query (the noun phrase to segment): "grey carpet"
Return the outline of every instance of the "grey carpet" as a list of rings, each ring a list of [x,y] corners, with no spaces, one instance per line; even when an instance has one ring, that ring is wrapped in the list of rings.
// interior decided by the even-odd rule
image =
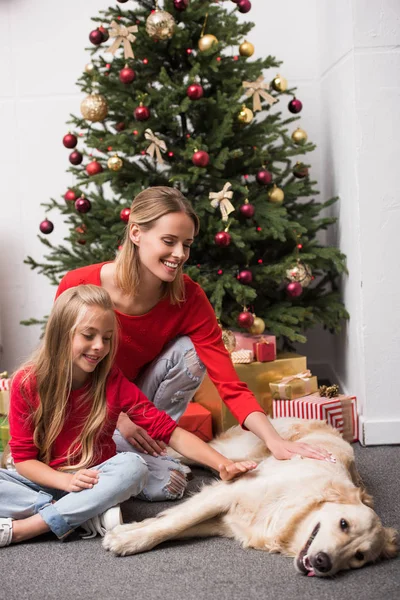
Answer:
[[[50,534],[25,544],[0,549],[0,598],[10,600],[79,600],[83,599],[110,600],[127,600],[139,598],[143,600],[259,600],[325,600],[350,598],[354,600],[398,600],[400,596],[400,559],[390,560],[358,570],[345,572],[332,579],[309,578],[295,573],[292,559],[253,550],[243,550],[235,541],[217,538],[167,543],[148,553],[122,558],[115,557],[102,549],[100,538],[84,541],[75,537],[63,543],[57,542]],[[356,444],[357,464],[368,490],[375,498],[376,509],[384,524],[400,529],[400,446],[363,448]],[[134,500],[123,505],[124,520],[139,520],[155,514],[166,507],[167,503],[150,504]],[[189,485],[194,490],[201,480],[206,477],[205,470],[194,470],[195,478]]]

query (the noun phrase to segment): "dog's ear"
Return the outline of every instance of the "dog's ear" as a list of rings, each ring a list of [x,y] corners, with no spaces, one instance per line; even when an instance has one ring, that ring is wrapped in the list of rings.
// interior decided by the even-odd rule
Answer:
[[[398,533],[395,529],[391,528],[383,527],[384,539],[384,543],[380,558],[385,559],[394,558],[397,556],[399,548],[399,540]]]
[[[363,488],[363,487],[359,489],[359,497],[361,502],[372,509],[374,506],[374,501],[372,496],[367,492],[365,488]]]
[[[352,504],[357,502],[359,494],[359,490],[351,486],[346,486],[339,483],[335,482],[326,487],[322,495],[322,502],[328,502],[344,504]]]

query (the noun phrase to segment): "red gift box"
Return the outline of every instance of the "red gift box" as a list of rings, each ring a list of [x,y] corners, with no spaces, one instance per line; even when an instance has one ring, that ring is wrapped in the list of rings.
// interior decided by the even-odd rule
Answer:
[[[254,359],[259,362],[268,362],[276,360],[276,347],[275,342],[271,343],[268,339],[270,337],[274,337],[274,341],[275,340],[274,336],[262,336],[262,339],[258,342],[253,343]]]
[[[340,431],[344,439],[350,442],[356,442],[359,438],[357,404],[355,396],[350,396],[340,395],[334,398],[329,398],[321,397],[317,393],[291,400],[273,400],[273,417],[294,417],[306,419],[311,419],[324,420],[331,425]]]
[[[184,429],[192,433],[201,439],[206,442],[211,440],[213,436],[212,429],[212,417],[211,412],[196,402],[190,402],[187,407],[184,413],[178,422],[178,425]]]
[[[235,350],[251,350],[254,354],[254,344],[262,342],[267,343],[272,346],[275,355],[275,359],[267,359],[270,360],[275,360],[276,356],[276,337],[272,335],[253,335],[248,333],[244,333],[233,331],[236,341],[236,345]]]

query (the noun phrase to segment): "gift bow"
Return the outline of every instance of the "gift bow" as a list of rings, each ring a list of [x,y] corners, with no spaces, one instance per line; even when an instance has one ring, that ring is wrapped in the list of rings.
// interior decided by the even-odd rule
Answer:
[[[296,379],[300,379],[304,381],[307,381],[311,376],[311,371],[307,369],[307,370],[304,371],[300,373],[282,378],[279,384],[286,384]]]
[[[152,159],[156,153],[156,159],[158,163],[163,164],[164,162],[161,154],[160,149],[164,152],[167,150],[166,145],[164,141],[160,139],[155,136],[151,129],[145,129],[145,138],[151,142],[150,146],[147,148],[146,153],[150,155]]]
[[[235,210],[230,200],[233,196],[233,192],[229,191],[231,187],[231,185],[228,181],[220,192],[209,192],[209,198],[211,201],[211,206],[214,208],[220,208],[222,216],[222,219],[225,223],[228,219],[229,214]]]
[[[263,98],[271,105],[277,101],[274,97],[265,91],[269,89],[269,84],[264,82],[264,79],[262,75],[260,75],[255,82],[243,81],[242,84],[244,88],[248,88],[245,94],[249,97],[253,96],[253,111],[259,111],[262,109],[260,100],[260,96]]]
[[[135,41],[136,37],[132,34],[138,32],[138,27],[135,25],[127,27],[123,25],[118,24],[116,21],[112,21],[111,26],[109,33],[110,37],[116,38],[113,43],[111,47],[106,51],[113,54],[117,51],[121,43],[123,43],[124,49],[124,54],[125,58],[134,58],[134,54],[131,45]]]

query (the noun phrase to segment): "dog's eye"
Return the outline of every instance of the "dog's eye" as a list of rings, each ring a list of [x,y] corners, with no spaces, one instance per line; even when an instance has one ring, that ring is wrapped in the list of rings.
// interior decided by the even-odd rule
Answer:
[[[347,521],[345,519],[341,519],[340,522],[340,528],[345,532],[349,529],[349,525]]]
[[[365,557],[364,558],[364,553],[360,551],[357,551],[354,556],[357,561],[363,561]]]

